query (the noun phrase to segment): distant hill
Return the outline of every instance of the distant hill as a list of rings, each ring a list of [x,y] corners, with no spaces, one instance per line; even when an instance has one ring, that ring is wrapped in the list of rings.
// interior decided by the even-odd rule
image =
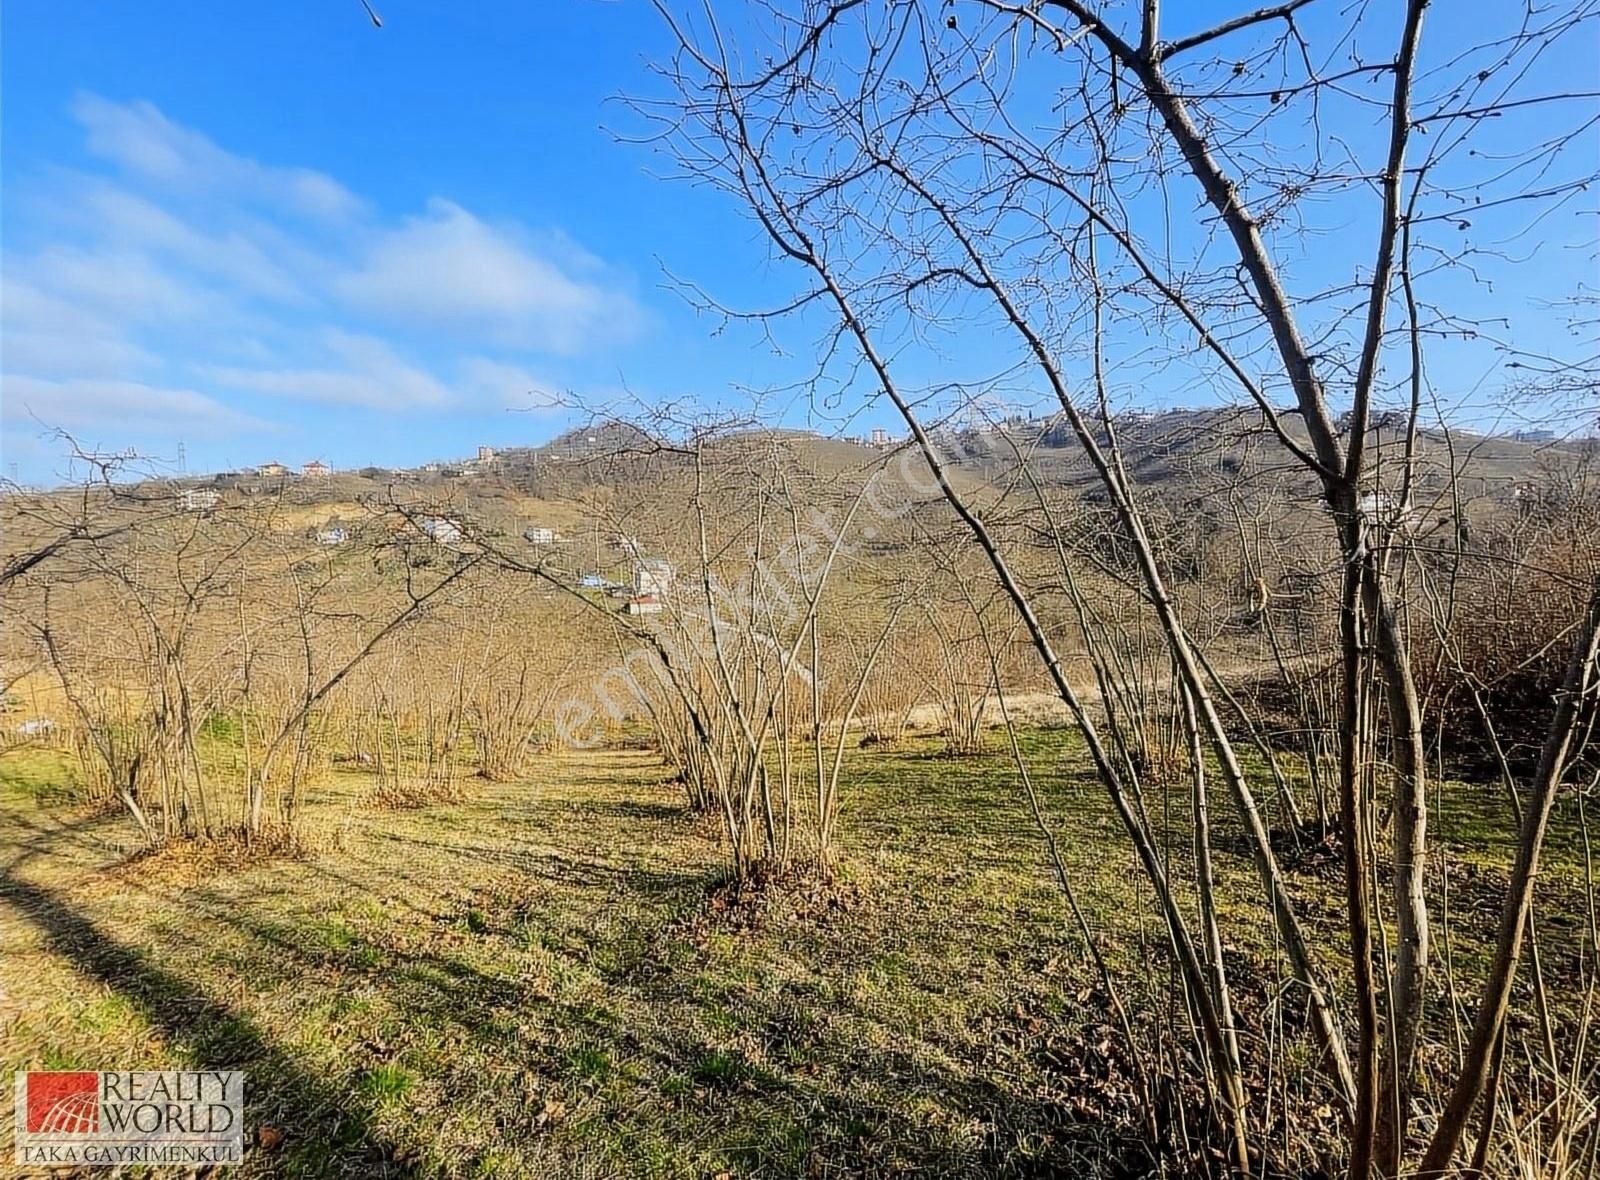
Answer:
[[[314,476],[246,471],[165,481],[169,487],[214,489],[226,498],[281,494],[290,510],[281,519],[298,529],[358,516],[358,503],[372,498],[471,505],[512,536],[532,524],[598,540],[621,519],[656,517],[664,528],[684,511],[694,463],[683,446],[629,422],[606,420],[573,429],[539,446],[484,450],[472,458],[394,470],[371,467]],[[1121,415],[1112,420],[1126,467],[1149,508],[1179,527],[1211,531],[1229,522],[1241,507],[1251,512],[1269,503],[1280,528],[1294,531],[1322,510],[1319,485],[1250,408],[1215,408]],[[1433,430],[1419,432],[1413,503],[1424,518],[1444,520],[1458,496],[1469,519],[1509,503],[1550,472],[1578,468],[1600,451],[1594,439],[1548,440]],[[1086,455],[1060,414],[976,428],[939,430],[934,436],[957,487],[985,512],[1001,501],[1025,509],[1032,497],[1017,465],[1025,457],[1034,477],[1056,497],[1080,498],[1091,513],[1106,497]],[[913,446],[903,438],[870,442],[793,429],[734,431],[709,440],[706,453],[724,469],[762,471],[777,455],[819,504],[881,469],[904,476],[915,468],[921,497],[936,498]],[[1381,421],[1369,440],[1377,488],[1393,488],[1407,440],[1394,422]],[[1305,440],[1298,415],[1287,414],[1282,423],[1296,442]]]
[[[1162,497],[1177,497],[1189,503],[1233,490],[1247,493],[1266,484],[1290,495],[1315,499],[1320,492],[1314,479],[1251,408],[1218,408],[1121,415],[1112,420],[1126,468],[1136,484]],[[1595,439],[1541,441],[1426,428],[1416,438],[1418,500],[1446,488],[1454,471],[1464,500],[1503,496],[1547,469],[1579,463],[1597,450]],[[1080,487],[1092,494],[1099,483],[1086,454],[1064,420],[1059,417],[1009,423],[993,429],[943,432],[938,441],[962,466],[991,480],[1002,479],[1023,454],[1043,480],[1058,487]],[[1382,419],[1369,436],[1369,453],[1378,486],[1396,483],[1406,442],[1402,424]],[[1298,414],[1283,415],[1284,431],[1297,443],[1306,444],[1306,434]],[[1096,434],[1103,445],[1107,436],[1102,426]]]

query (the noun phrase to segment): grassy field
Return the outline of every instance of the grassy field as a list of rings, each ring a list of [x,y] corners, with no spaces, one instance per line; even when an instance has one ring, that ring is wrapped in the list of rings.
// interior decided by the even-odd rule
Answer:
[[[204,1066],[245,1068],[253,1139],[243,1175],[756,1177],[1113,1175],[1129,1148],[1119,1117],[1130,1083],[1110,1011],[1007,757],[943,758],[931,740],[851,755],[840,884],[740,899],[725,891],[715,827],[688,814],[655,757],[627,750],[550,756],[528,782],[476,786],[469,803],[410,812],[368,809],[364,775],[335,773],[314,800],[306,856],[259,863],[222,851],[183,849],[130,858],[134,833],[121,817],[72,807],[67,763],[44,752],[0,756],[0,1052],[5,1069]],[[1137,996],[1140,976],[1166,972],[1130,851],[1064,733],[1035,730],[1026,736],[1072,882],[1113,968]],[[1458,854],[1447,897],[1454,923],[1444,965],[1470,982],[1505,874],[1503,805],[1490,791],[1459,788],[1448,797],[1437,835]],[[1571,971],[1584,939],[1577,838],[1568,815],[1557,832],[1541,928],[1553,972]],[[1311,925],[1332,930],[1339,918],[1337,879],[1327,858],[1309,857],[1293,874]],[[1275,963],[1242,989],[1248,1036],[1276,1036],[1293,1016],[1269,1001],[1282,971]],[[1230,924],[1229,956],[1266,963],[1267,933],[1255,907]],[[1243,858],[1223,855],[1224,888],[1237,907],[1256,896]],[[1441,1012],[1430,1051],[1448,1053],[1453,1021]]]

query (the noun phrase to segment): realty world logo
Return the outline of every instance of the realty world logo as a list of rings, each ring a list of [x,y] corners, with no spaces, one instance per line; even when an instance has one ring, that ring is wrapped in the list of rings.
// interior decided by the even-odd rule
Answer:
[[[19,1072],[15,1085],[15,1163],[38,1165],[97,1165],[158,1164],[196,1167],[243,1162],[243,1072],[237,1071]]]

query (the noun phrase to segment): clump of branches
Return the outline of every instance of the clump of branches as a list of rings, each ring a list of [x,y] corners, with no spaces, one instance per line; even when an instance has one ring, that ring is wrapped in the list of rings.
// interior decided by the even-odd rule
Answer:
[[[473,571],[469,561],[435,575],[381,563],[388,535],[381,522],[338,551],[315,545],[285,519],[282,495],[196,497],[168,480],[111,486],[37,494],[40,519],[70,503],[80,519],[66,535],[41,547],[38,560],[18,561],[5,587],[13,618],[60,694],[63,727],[92,797],[116,799],[149,846],[176,839],[237,842],[256,848],[290,847],[307,786],[330,764],[328,716],[347,677],[385,644],[442,603]]]
[[[1073,718],[1138,859],[1172,951],[1174,976],[1232,1167],[1255,1172],[1264,1107],[1254,1046],[1240,1035],[1206,851],[1211,776],[1228,802],[1260,888],[1261,918],[1287,961],[1325,1089],[1303,1096],[1341,1111],[1352,1177],[1449,1170],[1477,1113],[1477,1168],[1497,1136],[1498,1055],[1547,821],[1593,690],[1597,605],[1572,622],[1562,683],[1516,812],[1520,838],[1494,953],[1463,1046],[1424,1081],[1418,1066],[1439,984],[1428,898],[1430,775],[1414,638],[1427,624],[1418,589],[1424,472],[1418,458],[1434,396],[1427,359],[1444,334],[1479,330],[1451,301],[1460,234],[1486,222],[1515,237],[1528,210],[1557,207],[1596,180],[1591,119],[1550,126],[1580,96],[1538,91],[1536,63],[1575,39],[1593,14],[1586,3],[1505,14],[1504,27],[1436,47],[1424,34],[1426,2],[1325,14],[1299,2],[1266,7],[1192,31],[1156,1],[1117,13],[1073,0],[1038,5],[800,4],[771,6],[742,35],[768,39],[752,54],[706,11],[687,24],[667,17],[676,49],[662,67],[671,94],[636,106],[685,176],[719,190],[749,212],[803,286],[779,313],[831,319],[819,356],[819,400],[851,394],[892,405],[1012,607],[1054,691]],[[1347,911],[1341,938],[1316,945],[1283,871],[1261,798],[1293,799],[1259,721],[1217,675],[1208,546],[1220,529],[1173,527],[1123,446],[1112,398],[1120,367],[1147,380],[1201,379],[1241,400],[1316,508],[1307,518],[1336,572],[1315,624],[1334,636],[1329,699],[1299,710],[1328,740],[1306,753],[1333,782]],[[1106,520],[1108,545],[1069,547],[1057,520],[1029,539],[953,472],[933,421],[937,399],[980,401],[994,372],[1022,373],[1048,396]],[[1090,639],[1101,711],[1068,675],[1048,606],[1063,591],[1085,637],[1097,626],[1075,570],[1041,586],[1038,548],[1071,565],[1084,558],[1127,586],[1164,651],[1155,698],[1171,723],[1144,742],[1157,716],[1116,678],[1115,645]],[[1182,887],[1146,811],[1140,763],[1186,748],[1195,855]],[[1336,207],[1340,225],[1364,227],[1359,275],[1304,274],[1287,228],[1319,219]],[[940,354],[936,388],[915,385],[919,357],[953,337],[985,342],[967,367]],[[1296,641],[1275,658],[1295,694],[1308,683]],[[731,310],[690,289],[704,309],[769,325],[772,315]],[[1446,1092],[1442,1115],[1423,1127],[1418,1103]],[[1262,772],[1241,754],[1264,752]]]

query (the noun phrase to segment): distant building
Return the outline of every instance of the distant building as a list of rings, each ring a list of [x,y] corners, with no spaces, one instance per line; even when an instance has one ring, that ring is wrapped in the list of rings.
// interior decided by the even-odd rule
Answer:
[[[870,443],[873,447],[881,449],[889,446],[891,441],[888,432],[882,428],[874,428],[871,433],[870,439]]]
[[[1554,442],[1557,434],[1551,429],[1524,429],[1513,432],[1512,439],[1516,441],[1528,443],[1547,443]]]
[[[445,517],[425,517],[418,523],[421,529],[434,543],[443,545],[458,543],[463,539],[463,529],[459,522]]]
[[[187,512],[205,513],[214,509],[220,501],[220,495],[217,491],[208,489],[187,489],[182,492],[180,499],[182,509]]]
[[[306,478],[327,478],[333,470],[325,463],[315,459],[303,465],[300,473]]]
[[[670,591],[674,575],[673,567],[661,558],[646,558],[640,560],[635,564],[633,572],[633,586],[634,594],[639,597],[662,596]]]
[[[584,589],[605,589],[607,585],[606,579],[597,573],[581,574],[578,580],[578,587]]]
[[[1529,481],[1519,481],[1511,484],[1502,492],[1503,496],[1525,507],[1540,498],[1540,489],[1536,483]]]
[[[315,539],[318,544],[326,546],[336,546],[345,544],[348,540],[348,532],[343,526],[332,526],[317,531]]]
[[[1358,509],[1362,515],[1370,519],[1391,515],[1397,506],[1397,498],[1393,493],[1381,490],[1365,492],[1358,501]]]
[[[643,615],[662,613],[663,607],[659,597],[653,594],[636,595],[629,599],[626,606],[626,612],[630,615]]]
[[[290,474],[290,469],[283,464],[275,461],[264,463],[258,468],[258,473],[261,477],[270,478],[282,478]]]
[[[491,446],[481,445],[477,447],[477,461],[483,464],[487,464],[495,462],[498,456],[496,449]]]
[[[1367,523],[1392,527],[1400,527],[1411,524],[1416,514],[1415,510],[1406,507],[1398,494],[1387,490],[1377,490],[1364,493],[1360,498],[1357,506],[1359,514]]]
[[[524,539],[534,545],[552,545],[557,543],[560,538],[556,530],[545,526],[530,526],[523,533]]]

